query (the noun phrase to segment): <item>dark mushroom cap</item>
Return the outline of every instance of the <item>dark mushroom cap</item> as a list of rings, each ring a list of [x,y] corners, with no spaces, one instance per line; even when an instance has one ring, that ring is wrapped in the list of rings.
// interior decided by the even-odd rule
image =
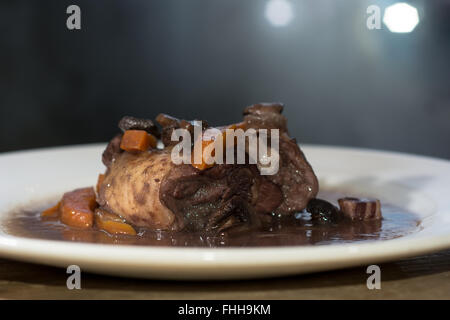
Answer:
[[[148,119],[137,118],[130,116],[124,116],[119,122],[118,127],[124,132],[128,130],[143,130],[157,137],[161,136],[160,135],[157,127],[153,122],[152,120]]]

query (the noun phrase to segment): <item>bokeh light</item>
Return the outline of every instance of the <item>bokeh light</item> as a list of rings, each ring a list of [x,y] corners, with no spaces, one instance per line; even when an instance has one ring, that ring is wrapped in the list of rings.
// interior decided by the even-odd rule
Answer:
[[[406,3],[397,3],[386,8],[383,19],[384,23],[391,32],[398,33],[407,33],[412,32],[419,22],[419,17],[418,12],[416,8]]]
[[[293,12],[291,3],[286,0],[270,0],[266,6],[266,17],[272,25],[277,27],[284,26],[290,23],[293,17]]]

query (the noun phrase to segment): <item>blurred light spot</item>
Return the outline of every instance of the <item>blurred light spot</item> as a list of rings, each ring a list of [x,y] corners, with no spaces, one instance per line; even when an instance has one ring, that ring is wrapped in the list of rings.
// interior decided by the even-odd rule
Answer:
[[[400,33],[407,33],[412,32],[419,22],[419,17],[418,12],[416,8],[406,3],[397,3],[386,8],[383,19],[384,24],[386,25],[391,32]]]
[[[291,3],[286,0],[270,0],[267,4],[265,13],[266,17],[273,26],[285,26],[290,23],[293,17],[293,12],[292,8]]]

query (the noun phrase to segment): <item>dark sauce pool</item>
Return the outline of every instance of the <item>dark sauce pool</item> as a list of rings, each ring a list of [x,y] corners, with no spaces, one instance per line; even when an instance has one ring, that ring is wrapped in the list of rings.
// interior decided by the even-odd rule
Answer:
[[[153,231],[143,228],[137,228],[138,236],[113,236],[98,230],[82,230],[69,227],[54,219],[43,219],[40,215],[41,211],[49,206],[37,207],[15,211],[6,219],[2,222],[2,226],[8,234],[21,237],[51,240],[57,240],[120,245],[166,246],[185,247],[251,247],[274,246],[315,245],[346,243],[358,241],[386,240],[401,237],[410,233],[420,230],[420,220],[417,216],[400,208],[382,203],[383,221],[360,221],[354,222],[342,221],[337,224],[319,224],[312,221],[308,214],[300,213],[294,216],[286,218],[280,218],[274,217],[272,223],[258,230],[245,231],[216,235],[201,233],[158,231]],[[318,197],[334,203],[343,194],[328,192],[321,192]]]

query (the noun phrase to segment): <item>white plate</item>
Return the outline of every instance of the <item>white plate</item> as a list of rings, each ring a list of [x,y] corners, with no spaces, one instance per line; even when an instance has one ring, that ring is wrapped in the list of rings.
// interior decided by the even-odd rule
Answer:
[[[322,187],[329,188],[340,187],[345,190],[358,190],[407,209],[419,215],[423,229],[398,239],[335,245],[251,248],[174,248],[121,246],[26,239],[8,235],[0,228],[0,256],[25,261],[63,267],[76,264],[84,271],[123,276],[168,279],[239,279],[286,275],[372,264],[450,248],[450,161],[397,153],[318,146],[303,146],[304,151],[320,180]],[[58,195],[75,188],[95,184],[98,173],[104,170],[100,158],[105,145],[88,145],[0,154],[0,218],[4,217],[13,208]]]

